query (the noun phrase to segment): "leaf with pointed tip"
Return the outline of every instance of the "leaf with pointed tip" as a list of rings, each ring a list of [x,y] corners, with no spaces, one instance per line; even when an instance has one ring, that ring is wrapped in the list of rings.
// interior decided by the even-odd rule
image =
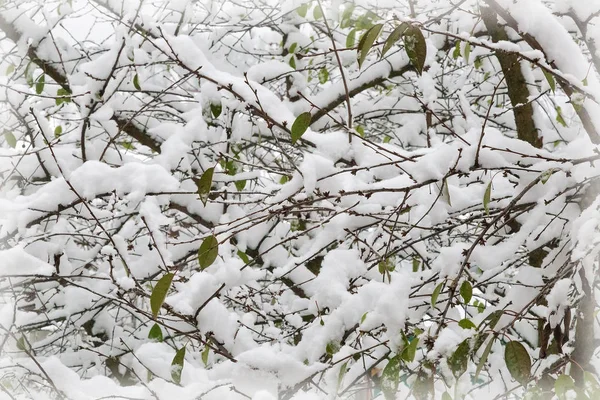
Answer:
[[[197,187],[197,191],[200,198],[204,205],[206,205],[210,192],[212,185],[212,180],[213,178],[214,168],[212,167],[205,170],[200,179],[194,179]]]
[[[292,145],[296,143],[306,131],[310,125],[312,117],[310,112],[304,112],[299,115],[295,120],[292,126],[291,131],[291,137]]]
[[[448,359],[448,364],[455,378],[458,379],[467,370],[469,350],[470,350],[468,340],[463,340],[465,341],[461,342],[453,354]]]
[[[418,272],[420,266],[420,262],[418,258],[417,257],[413,257],[412,264],[412,268],[413,272]]]
[[[185,357],[186,347],[184,346],[176,352],[171,364],[171,378],[176,384],[180,384],[181,380],[182,371],[184,366],[184,361]]]
[[[210,106],[211,112],[214,118],[218,118],[221,114],[222,110],[222,106],[220,102],[216,103],[211,103]]]
[[[349,33],[346,39],[346,46],[347,48],[351,48],[354,47],[355,43],[356,31],[356,29],[352,29]]]
[[[150,339],[154,341],[161,342],[163,341],[163,336],[162,331],[159,325],[155,323],[150,330],[148,334],[148,339]]]
[[[338,377],[336,391],[337,394],[337,390],[338,392],[343,382],[343,380],[347,371],[347,368],[348,360],[341,365],[340,370]]]
[[[424,69],[427,52],[427,47],[425,39],[422,32],[418,27],[411,25],[404,31],[404,38],[405,50],[412,64],[415,68],[419,75],[421,75]]]
[[[404,349],[402,353],[402,357],[405,361],[410,362],[414,361],[418,344],[419,342],[419,338],[415,337],[410,342]]]
[[[453,59],[456,60],[460,57],[461,53],[460,44],[462,42],[458,41],[457,41],[455,45],[455,47],[453,53]]]
[[[523,344],[517,341],[511,341],[506,344],[504,357],[508,371],[517,382],[524,384],[528,381],[531,371],[531,360],[529,354]]]
[[[4,134],[6,142],[11,148],[15,148],[17,143],[17,140],[13,133],[5,129]]]
[[[313,16],[315,20],[316,21],[322,18],[323,16],[323,12],[322,8],[318,5],[313,9]]]
[[[248,255],[240,250],[238,250],[237,253],[238,257],[246,264],[247,264],[251,261],[250,260],[248,256]]]
[[[491,200],[491,198],[492,182],[490,181],[486,188],[483,199],[483,204],[486,214],[489,215],[489,204]]]
[[[439,284],[438,284],[434,290],[431,297],[431,304],[432,308],[434,308],[440,293],[443,287],[444,283],[443,282]]]
[[[44,89],[45,83],[45,76],[43,73],[37,78],[35,88],[36,92],[38,95],[42,93]]]
[[[492,336],[485,348],[477,366],[474,379],[476,380],[478,377],[485,364],[490,353],[493,345],[494,340],[496,339],[496,335],[489,335]]]
[[[247,182],[246,180],[237,180],[239,181],[235,181],[234,184],[236,188],[238,191],[242,191],[245,187]]]
[[[205,347],[201,355],[202,360],[205,366],[208,366],[208,361],[210,349],[209,346],[205,346]]]
[[[381,57],[382,58],[397,41],[400,40],[405,31],[408,27],[409,25],[405,23],[402,23],[398,26],[397,26],[387,38],[382,50]]]
[[[543,69],[543,73],[546,79],[547,80],[552,91],[554,93],[556,89],[556,82],[553,75]]]
[[[386,400],[391,400],[395,399],[399,384],[400,380],[401,362],[402,364],[401,355],[396,355],[388,361],[388,362],[382,373],[381,380],[381,389],[383,393]]]
[[[174,274],[170,273],[167,273],[158,281],[152,292],[150,299],[151,308],[152,312],[154,318],[156,318],[163,304],[167,294],[170,288]]]
[[[308,4],[306,3],[304,3],[297,8],[296,11],[302,18],[306,17],[308,9]]]
[[[459,326],[464,329],[475,329],[477,328],[475,324],[469,319],[467,318],[463,318],[465,319],[461,319],[458,323]]]
[[[359,42],[358,49],[358,60],[359,68],[361,67],[375,41],[381,32],[384,24],[377,24],[373,26],[363,34]]]
[[[139,77],[137,73],[136,73],[133,78],[133,84],[136,90],[141,90],[141,88],[139,82]]]
[[[328,68],[323,67],[323,68],[319,70],[318,75],[319,81],[321,84],[325,84],[328,81],[329,77],[329,73],[327,69]]]
[[[464,55],[465,63],[468,64],[470,56],[471,50],[471,44],[468,42],[466,42],[464,51]]]
[[[198,251],[198,260],[200,265],[201,271],[207,268],[214,263],[218,255],[218,242],[215,236],[211,235],[204,239]]]
[[[465,303],[465,304],[469,304],[472,298],[472,290],[473,292],[472,286],[470,282],[465,280],[461,285],[459,292],[461,296],[462,296]]]

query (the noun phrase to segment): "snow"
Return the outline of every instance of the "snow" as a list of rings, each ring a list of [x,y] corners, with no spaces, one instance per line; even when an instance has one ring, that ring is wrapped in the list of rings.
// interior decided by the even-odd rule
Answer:
[[[402,366],[398,397],[410,397],[416,371],[428,362],[436,369],[435,391],[488,399],[521,390],[509,375],[503,353],[507,341],[526,342],[537,376],[559,358],[538,359],[536,317],[546,318],[555,327],[570,307],[576,321],[585,277],[591,284],[598,272],[600,198],[588,186],[598,175],[598,146],[593,145],[575,110],[583,106],[600,128],[600,80],[587,44],[599,40],[595,2],[568,0],[496,0],[517,20],[519,33],[507,28],[510,41],[491,42],[473,1],[457,5],[447,0],[414,2],[414,20],[408,3],[359,0],[352,16],[356,19],[376,10],[384,32],[359,69],[356,50],[339,50],[354,120],[348,121],[346,90],[327,28],[313,17],[314,1],[303,18],[295,9],[307,2],[266,0],[257,7],[247,2],[126,2],[103,0],[94,4],[78,0],[70,7],[23,2],[0,6],[0,16],[22,33],[15,45],[9,36],[0,43],[6,55],[0,69],[15,65],[15,71],[2,79],[0,153],[0,287],[0,336],[8,337],[0,362],[3,385],[17,392],[15,398],[45,398],[53,394],[37,364],[16,345],[22,334],[31,343],[36,359],[67,398],[252,399],[311,399],[350,395],[366,386],[371,365],[377,375],[410,338],[419,337],[415,361]],[[517,138],[516,122],[494,50],[519,53],[535,126],[545,145],[539,149]],[[470,379],[484,349],[469,359],[468,373],[454,380],[447,361],[461,342],[492,331],[498,335],[482,374],[483,384],[475,389]],[[383,60],[378,56],[393,24],[418,21],[427,42],[426,71],[417,75],[400,39]],[[24,74],[29,51],[56,67],[41,92]],[[334,0],[325,11],[336,44],[342,49],[352,26],[339,26],[346,3]],[[213,263],[200,269],[198,247],[211,234],[220,242]],[[291,144],[289,133],[295,118],[306,111],[314,118],[299,142]],[[168,271],[175,275],[158,315],[152,315],[159,279]],[[61,74],[73,93],[71,103],[56,104],[54,74]],[[457,323],[466,317],[478,326],[499,309],[504,313],[495,328],[463,329]],[[195,180],[211,167],[215,168],[206,205],[200,198]],[[559,85],[553,93],[541,68],[563,78],[575,91],[567,97]],[[176,350],[186,347],[181,384],[172,381],[172,363]],[[571,10],[579,19],[591,18],[585,39],[565,13]],[[133,383],[121,386],[109,365],[116,360]],[[473,301],[464,305],[457,283],[473,285]],[[530,254],[538,248],[548,252],[541,266],[531,265]],[[525,32],[536,38],[543,50],[532,49],[518,36]],[[286,51],[295,42],[296,69],[289,66]],[[154,324],[160,327],[164,342],[147,338]],[[445,289],[432,307],[432,292],[443,282]],[[43,69],[32,65],[27,73],[37,79]],[[467,40],[472,45],[469,63],[463,58]],[[326,83],[318,82],[322,67],[330,73]],[[210,107],[220,103],[222,113],[215,118]],[[86,160],[82,156],[82,133],[85,127]],[[452,58],[457,36],[461,57]],[[159,144],[150,149],[139,134]],[[540,294],[547,298],[547,306],[537,305]],[[562,348],[569,357],[576,342]],[[31,395],[18,385],[32,385]],[[245,179],[243,191],[233,184]],[[348,124],[356,134],[349,141]],[[349,370],[339,383],[342,367]],[[566,126],[558,119],[559,106]]]

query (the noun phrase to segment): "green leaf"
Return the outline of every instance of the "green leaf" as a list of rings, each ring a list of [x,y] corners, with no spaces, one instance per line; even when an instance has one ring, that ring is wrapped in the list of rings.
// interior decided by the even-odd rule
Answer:
[[[306,131],[310,125],[312,117],[310,112],[304,112],[299,115],[295,120],[291,128],[291,137],[292,145],[296,143]]]
[[[43,73],[37,78],[35,88],[36,92],[38,95],[42,93],[44,89],[45,81],[45,76]]]
[[[358,132],[361,137],[364,137],[364,127],[361,125],[357,125],[356,128],[355,127],[357,134]]]
[[[477,327],[470,319],[466,318],[463,319],[458,322],[458,324],[459,326],[464,329],[477,329]]]
[[[10,64],[7,68],[5,73],[7,76],[12,74],[15,70],[15,66],[12,64]]]
[[[346,46],[347,48],[351,48],[354,47],[355,43],[356,31],[356,29],[352,29],[349,33],[346,39]]]
[[[485,364],[490,353],[493,345],[494,340],[496,339],[496,335],[489,335],[492,336],[485,348],[477,366],[474,378],[476,380],[478,377]]]
[[[561,107],[557,106],[556,107],[556,113],[557,111],[556,121],[564,127],[567,127],[567,124],[562,115],[562,112]]]
[[[329,73],[327,69],[327,68],[324,67],[320,69],[318,73],[319,82],[322,84],[326,83],[328,81],[329,77]]]
[[[452,398],[450,394],[447,391],[443,393],[442,396],[441,400],[452,400]]]
[[[480,324],[478,328],[478,331],[487,321],[490,328],[490,329],[494,329],[494,328],[500,319],[504,311],[500,310],[496,310],[489,314]]]
[[[544,69],[542,70],[545,77],[548,82],[551,89],[553,93],[555,93],[556,87],[556,82],[554,76],[548,72]]]
[[[296,69],[296,64],[295,57],[292,55],[290,58],[289,63],[290,67],[293,67],[291,68]]]
[[[130,142],[120,142],[119,144],[124,148],[128,150],[135,150],[135,146]]]
[[[201,359],[205,366],[208,366],[208,361],[210,349],[209,346],[205,346],[205,347],[202,353],[201,354]]]
[[[176,384],[180,384],[181,380],[182,371],[184,366],[184,362],[186,347],[184,346],[176,352],[171,364],[171,378]]]
[[[384,24],[377,24],[372,27],[363,34],[359,42],[358,49],[358,60],[359,68],[361,67],[375,41],[381,32]]]
[[[362,316],[360,322],[362,324],[363,324],[367,317],[368,313],[369,312],[365,312]]]
[[[238,250],[237,253],[238,257],[246,264],[247,264],[251,261],[250,260],[248,256],[248,255],[240,250]]]
[[[433,375],[429,374],[423,370],[420,370],[414,383],[412,389],[413,394],[416,400],[428,400],[433,398],[434,390],[434,384]]]
[[[464,51],[464,55],[465,63],[468,64],[469,62],[470,55],[471,51],[471,44],[468,42],[466,42]]]
[[[458,379],[467,369],[468,364],[469,348],[468,340],[463,340],[457,348],[453,355],[448,358],[448,364],[455,378]]]
[[[302,18],[306,17],[308,9],[308,4],[306,3],[304,3],[297,8],[296,11]]]
[[[472,290],[473,292],[472,286],[470,282],[465,280],[461,285],[459,292],[463,299],[465,303],[465,304],[469,304],[472,298]]]
[[[567,391],[575,389],[575,384],[572,378],[568,375],[562,374],[556,379],[555,384],[555,392],[557,396],[560,400],[565,400]]]
[[[133,84],[136,90],[141,90],[141,87],[140,87],[138,74],[136,73],[133,78]]]
[[[343,28],[349,26],[351,17],[354,10],[355,6],[353,3],[349,3],[345,8],[342,14],[340,27]]]
[[[404,349],[402,353],[402,357],[405,361],[410,362],[414,361],[415,356],[419,341],[419,338],[414,337],[410,342]]]
[[[399,384],[400,380],[401,360],[400,354],[391,358],[382,372],[381,381],[381,389],[383,393],[386,400],[391,400],[395,399]]]
[[[245,188],[247,180],[239,180],[234,182],[235,186],[238,191],[241,191]]]
[[[460,46],[461,42],[459,41],[457,41],[455,45],[455,47],[453,53],[453,59],[456,60],[457,60],[459,56],[460,58],[461,52]]]
[[[489,204],[491,200],[492,182],[490,181],[487,186],[484,194],[483,201],[483,205],[487,216],[488,214],[489,216]]]
[[[380,262],[378,267],[380,273],[384,274],[388,272],[394,271],[395,267],[395,266],[392,260],[388,258],[386,258]]]
[[[419,257],[413,257],[412,262],[412,268],[413,272],[418,272],[420,266],[420,262],[418,258]]]
[[[341,365],[339,373],[337,382],[336,393],[338,392],[343,382],[344,377],[347,371],[347,368],[348,360]]]
[[[148,334],[148,339],[159,342],[163,342],[163,336],[162,331],[159,325],[155,323],[150,330]]]
[[[513,378],[519,383],[524,384],[528,381],[531,370],[531,359],[525,347],[519,341],[511,341],[506,344],[504,356],[507,368]]]
[[[158,281],[153,290],[150,299],[150,303],[153,316],[155,320],[170,288],[174,274],[172,273],[167,273]]]
[[[405,50],[412,64],[415,68],[419,75],[421,75],[424,69],[427,52],[426,42],[422,32],[417,26],[409,26],[404,33],[404,38]]]
[[[214,118],[218,118],[221,115],[222,111],[222,105],[219,101],[219,103],[211,103],[210,105],[210,109],[212,114]]]
[[[198,260],[200,265],[201,271],[207,268],[214,263],[218,255],[218,242],[215,236],[211,235],[204,239],[198,251]]]
[[[56,137],[60,137],[62,133],[62,126],[58,125],[60,126],[56,126],[54,130],[54,136]]]
[[[71,98],[70,97],[71,93],[65,89],[60,87],[57,91],[57,97],[55,100],[55,102],[57,106],[61,104],[62,103],[67,103],[71,102]]]
[[[315,20],[318,20],[322,18],[323,16],[323,12],[320,6],[318,4],[313,10],[313,16]]]
[[[477,306],[478,313],[483,313],[485,310],[485,305],[482,301],[482,303],[479,303]]]
[[[284,184],[288,182],[289,180],[288,176],[284,175],[280,177],[279,183],[283,185]]]
[[[383,141],[383,143],[389,143],[391,140],[391,136],[385,135]]]
[[[205,207],[208,200],[212,184],[214,168],[212,167],[205,170],[199,180],[194,178],[197,188],[198,194]]]
[[[297,47],[297,43],[295,42],[296,43],[292,43],[292,44],[289,48],[288,52],[294,54]]]
[[[476,69],[477,69],[481,68],[483,63],[482,62],[481,58],[479,56],[475,58],[474,65]]]
[[[381,57],[382,58],[401,37],[409,26],[409,25],[405,23],[401,23],[400,25],[396,27],[388,37],[385,42],[382,50]]]
[[[440,293],[441,293],[444,284],[443,282],[439,284],[438,284],[434,290],[431,297],[431,304],[432,308],[434,308]]]
[[[26,341],[25,336],[22,335],[16,342],[16,345],[17,349],[23,351],[27,351],[27,345]]]
[[[584,388],[592,395],[596,397],[600,394],[600,385],[592,373],[587,371],[584,371],[583,375],[584,379]]]
[[[333,342],[329,342],[326,346],[326,353],[331,356],[338,352],[339,350],[339,346],[337,343]]]
[[[6,142],[11,148],[15,148],[17,143],[17,140],[13,133],[5,129],[4,134]]]

